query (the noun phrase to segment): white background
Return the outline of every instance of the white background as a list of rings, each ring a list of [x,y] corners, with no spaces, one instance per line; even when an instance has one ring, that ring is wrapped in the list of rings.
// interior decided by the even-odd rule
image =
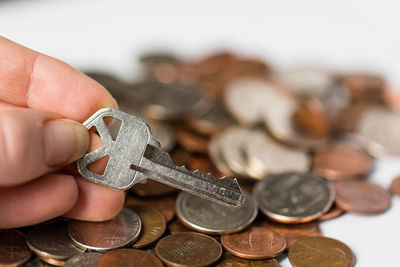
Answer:
[[[138,56],[144,52],[158,49],[174,52],[179,55],[193,60],[209,52],[226,48],[246,56],[257,56],[279,67],[302,63],[320,64],[333,70],[366,70],[384,74],[395,89],[400,87],[400,24],[399,7],[395,1],[365,1],[360,0],[332,1],[309,0],[305,1],[270,0],[258,1],[215,1],[207,0],[197,1],[179,0],[157,1],[153,0],[135,1],[90,1],[86,0],[66,1],[44,1],[0,0],[0,34],[33,49],[63,60],[79,69],[93,69],[109,71],[124,79],[131,80],[139,75]],[[357,258],[357,266],[399,266],[398,260],[400,233],[400,197],[393,197],[392,205],[386,213],[375,216],[364,216],[349,214],[321,224],[323,235],[339,239],[351,247]],[[371,177],[373,181],[387,188],[394,176],[400,174],[400,159],[384,159],[377,162],[375,170]],[[291,266],[286,258],[280,266]]]

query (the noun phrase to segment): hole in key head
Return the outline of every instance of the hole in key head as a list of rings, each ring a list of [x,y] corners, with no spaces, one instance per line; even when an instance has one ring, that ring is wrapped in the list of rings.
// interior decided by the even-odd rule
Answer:
[[[103,175],[105,171],[107,165],[110,158],[110,156],[108,155],[105,156],[87,165],[87,169],[90,171],[99,175]]]
[[[118,135],[121,128],[122,122],[121,120],[117,119],[114,118],[108,126],[108,127],[112,140],[115,141]],[[107,122],[106,120],[105,122]]]

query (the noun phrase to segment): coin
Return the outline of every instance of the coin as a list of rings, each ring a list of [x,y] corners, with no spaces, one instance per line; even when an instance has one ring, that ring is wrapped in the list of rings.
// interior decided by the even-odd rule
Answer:
[[[70,221],[68,227],[68,233],[73,243],[79,247],[92,250],[99,251],[101,252],[126,246],[138,239],[142,225],[139,216],[134,211],[124,208],[116,217],[108,221],[99,222],[77,221]]]
[[[163,265],[161,261],[155,256],[147,252],[136,249],[117,249],[105,253],[104,255],[100,257],[97,263],[97,267],[134,267],[138,266],[143,267],[162,267]]]
[[[140,248],[145,247],[151,244],[157,240],[162,236],[165,231],[166,227],[166,223],[165,219],[161,213],[157,210],[153,208],[146,206],[131,206],[130,208],[139,216],[142,223],[142,229],[141,234],[134,244],[131,246],[134,248]]]
[[[369,101],[370,102],[382,102],[385,84],[385,82],[383,78],[377,75],[373,74],[353,73],[354,74],[349,74],[341,76],[341,82],[345,88],[349,91],[353,101],[365,102]]]
[[[307,222],[317,218],[324,213],[329,210],[334,200],[334,191],[330,183],[324,179],[311,173],[286,173],[278,175],[269,175],[263,180],[257,183],[253,193],[259,205],[262,212],[271,219],[279,222],[290,223],[294,223]]]
[[[215,177],[220,177],[225,176],[220,172],[218,171],[214,165],[210,160],[208,157],[200,156],[196,157],[192,157],[187,164],[189,169],[194,170],[198,170],[204,173],[209,173]]]
[[[400,176],[397,177],[392,180],[392,182],[390,188],[391,192],[394,194],[400,195]]]
[[[98,260],[103,254],[95,252],[86,252],[81,254],[80,254],[73,257],[66,261],[64,266],[67,267],[96,267],[97,262]]]
[[[131,190],[136,194],[143,197],[162,196],[170,194],[176,191],[176,189],[175,188],[151,179],[148,179],[146,183],[142,184],[143,183],[138,183],[133,186]]]
[[[322,176],[331,180],[347,180],[361,177],[369,173],[373,166],[373,159],[362,151],[345,144],[334,143],[317,150],[314,154],[313,159],[313,171]]]
[[[227,165],[224,158],[223,157],[221,151],[221,145],[223,141],[223,135],[217,135],[212,137],[209,143],[209,145],[208,152],[211,160],[220,172],[229,177],[235,176],[234,175]]]
[[[28,232],[27,239],[26,239],[28,247],[37,255],[43,260],[46,259],[51,259],[62,262],[76,255],[83,253],[83,250],[75,246],[69,239],[68,234],[67,227],[58,223],[51,224],[46,224],[38,225]]]
[[[51,266],[64,266],[66,262],[67,261],[62,260],[58,260],[58,259],[43,257],[39,256],[37,257],[41,260],[40,264],[41,266],[43,262],[44,263],[49,264],[44,266],[46,266],[50,265]]]
[[[308,266],[319,267],[338,267],[336,266],[351,267],[354,263],[354,256],[351,250],[348,246],[341,242],[332,238],[324,237],[307,237],[297,241],[289,250],[288,256],[291,264],[295,267],[304,267]]]
[[[174,130],[171,125],[162,122],[148,121],[148,122],[150,126],[153,137],[159,142],[161,146],[160,147],[161,149],[168,152],[172,150],[176,143],[176,138]]]
[[[364,138],[365,147],[371,155],[378,157],[385,155],[394,155],[392,156],[400,155],[400,140],[397,138],[400,134],[400,116],[399,114],[383,108],[373,108],[368,111],[362,116],[358,125],[358,133]]]
[[[279,267],[279,264],[277,260],[273,258],[269,259],[259,260],[251,260],[238,257],[228,252],[224,252],[222,258],[222,260],[215,266],[218,267],[245,267],[249,266],[272,267]]]
[[[162,213],[164,217],[167,222],[171,221],[174,218],[175,214],[175,198],[171,197],[172,196],[156,197],[147,198],[141,197],[137,197],[130,195],[126,198],[125,202],[125,206],[128,207],[135,205],[141,205],[151,207],[156,209]]]
[[[167,266],[184,267],[194,267],[209,266],[218,261],[222,254],[222,246],[214,239],[206,235],[198,233],[177,233],[165,237],[158,242],[156,246],[156,254]]]
[[[336,197],[335,203],[339,207],[346,211],[367,214],[373,214],[380,213],[384,211],[389,208],[390,202],[390,195],[388,191],[377,185],[367,181],[346,181],[344,182],[339,182],[335,183]]]
[[[344,213],[344,210],[340,208],[335,204],[333,204],[330,210],[323,214],[319,217],[318,218],[319,221],[323,221],[332,219],[337,217]]]
[[[228,235],[221,235],[221,242],[224,248],[231,253],[239,257],[249,259],[265,259],[275,257],[281,254],[286,248],[287,244],[285,238],[280,234],[274,231],[269,229],[267,225],[254,225],[242,232]]]
[[[31,251],[27,248],[25,240],[25,235],[19,231],[15,230],[0,230],[0,265],[5,267],[10,266],[18,266],[28,261],[31,255]]]
[[[188,151],[194,153],[207,153],[208,149],[208,138],[198,135],[192,132],[187,129],[181,127],[177,127],[177,138],[180,145]]]
[[[168,224],[168,228],[170,232],[170,233],[174,234],[175,233],[189,232],[193,232],[193,229],[190,228],[184,225],[179,219],[176,219],[174,220]]]
[[[237,207],[232,207],[219,204],[211,201],[182,191],[178,196],[176,202],[177,216],[184,224],[191,228],[201,232],[213,234],[222,234],[238,232],[251,224],[257,216],[258,210],[257,204],[253,199],[251,195],[245,191],[242,192],[245,196],[245,200],[243,204]]]
[[[322,236],[322,233],[318,223],[314,222],[310,222],[298,224],[286,224],[275,222],[268,220],[266,220],[261,223],[262,226],[268,227],[267,228],[279,233],[286,238],[287,246],[289,249],[296,241],[305,237],[312,236]]]

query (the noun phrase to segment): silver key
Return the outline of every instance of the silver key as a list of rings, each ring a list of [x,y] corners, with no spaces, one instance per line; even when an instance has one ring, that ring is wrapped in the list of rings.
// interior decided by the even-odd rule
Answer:
[[[225,205],[237,206],[243,203],[245,198],[238,184],[236,179],[231,179],[224,177],[219,179],[199,171],[190,171],[185,168],[174,165],[168,153],[159,148],[159,143],[152,136],[150,128],[146,122],[140,118],[110,108],[106,108],[98,111],[87,120],[83,124],[88,130],[95,126],[104,144],[102,147],[88,153],[77,162],[78,169],[82,176],[95,183],[115,189],[124,190],[131,188],[135,183],[144,183],[149,178],[216,202]],[[106,156],[110,156],[105,171],[101,175],[90,171],[86,166]],[[114,141],[104,120],[107,116],[121,121],[121,125],[117,136]]]

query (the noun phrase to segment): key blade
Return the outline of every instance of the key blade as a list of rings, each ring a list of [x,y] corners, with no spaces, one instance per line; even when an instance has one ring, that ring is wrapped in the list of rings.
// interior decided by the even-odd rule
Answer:
[[[149,144],[139,166],[132,165],[131,168],[147,175],[152,179],[157,181],[177,188],[196,195],[224,205],[235,206],[239,206],[244,202],[245,198],[236,179],[231,179],[226,177],[220,178],[215,178],[210,174],[206,174],[199,171],[191,171],[185,168],[174,165],[169,156],[169,154]]]

